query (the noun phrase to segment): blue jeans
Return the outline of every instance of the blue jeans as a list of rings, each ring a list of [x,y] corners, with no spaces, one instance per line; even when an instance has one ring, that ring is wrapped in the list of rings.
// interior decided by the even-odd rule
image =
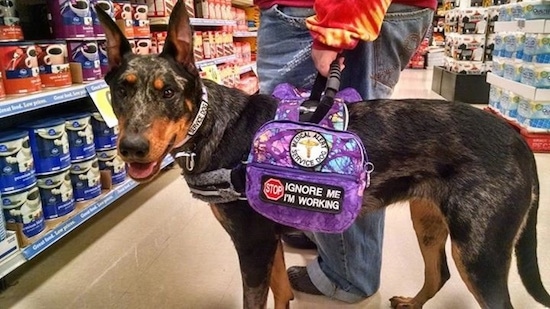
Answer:
[[[359,217],[348,230],[341,234],[306,233],[318,246],[318,258],[307,266],[309,277],[320,292],[332,298],[351,303],[360,301],[372,295],[379,289],[385,212],[384,209]],[[344,52],[346,66],[342,73],[342,87],[353,87],[366,99],[389,98],[400,75],[423,38],[433,18],[433,10],[397,4],[391,4],[382,26],[379,38],[373,42],[360,42],[356,48]],[[270,94],[276,85],[285,82],[301,88],[311,88],[316,75],[316,70],[310,56],[312,39],[305,25],[305,18],[315,13],[312,8],[298,8],[274,6],[261,12],[260,27],[258,34],[258,73],[260,81],[260,92]]]

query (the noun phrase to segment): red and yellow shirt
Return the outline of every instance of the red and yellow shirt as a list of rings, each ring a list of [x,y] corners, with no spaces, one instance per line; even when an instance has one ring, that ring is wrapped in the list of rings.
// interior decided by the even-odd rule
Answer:
[[[270,7],[275,4],[286,6],[305,7],[314,7],[316,14],[306,20],[307,26],[310,30],[314,39],[314,48],[321,49],[341,50],[344,49],[353,49],[359,41],[373,41],[378,37],[384,17],[388,8],[392,2],[391,0],[295,0],[256,0],[255,3],[262,9]],[[430,8],[435,10],[437,7],[437,0],[393,0],[393,3],[397,3],[415,6],[423,8]]]

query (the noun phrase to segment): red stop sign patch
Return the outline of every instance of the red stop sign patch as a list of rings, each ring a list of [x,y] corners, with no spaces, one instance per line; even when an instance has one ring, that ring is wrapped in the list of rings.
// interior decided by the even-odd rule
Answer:
[[[283,184],[280,180],[272,178],[269,178],[268,180],[264,182],[263,187],[263,192],[266,197],[267,198],[271,200],[277,201],[278,200],[284,195],[284,188]]]

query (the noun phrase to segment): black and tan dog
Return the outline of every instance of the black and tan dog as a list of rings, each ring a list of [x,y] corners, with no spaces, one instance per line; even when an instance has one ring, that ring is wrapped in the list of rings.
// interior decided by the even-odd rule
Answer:
[[[515,248],[520,276],[529,293],[540,303],[550,307],[550,297],[541,283],[536,251],[537,242],[536,233],[539,187],[534,156],[520,135],[503,121],[488,113],[465,104],[416,99],[412,100],[379,100],[356,103],[350,106],[350,129],[362,138],[370,159],[376,168],[372,175],[371,184],[364,196],[364,213],[401,201],[409,200],[414,227],[425,263],[425,284],[415,298],[393,297],[390,304],[396,308],[419,308],[439,290],[450,276],[444,250],[446,239],[450,235],[453,258],[464,282],[482,308],[512,308],[507,282],[512,252]],[[149,181],[158,173],[162,159],[167,154],[190,150],[196,154],[192,171],[183,166],[185,173],[198,173],[237,166],[250,149],[252,136],[259,126],[273,118],[277,102],[269,96],[256,95],[250,96],[238,90],[230,89],[200,78],[193,56],[192,31],[185,8],[180,1],[172,13],[167,40],[161,55],[140,56],[132,54],[130,45],[113,21],[104,14],[100,15],[108,40],[108,56],[111,69],[106,78],[111,90],[113,109],[119,121],[119,153],[128,164],[129,175],[139,181]],[[211,206],[215,216],[230,235],[238,253],[243,283],[245,308],[265,308],[269,286],[274,291],[276,308],[287,308],[293,296],[286,273],[279,235],[283,228],[254,212],[245,200]]]

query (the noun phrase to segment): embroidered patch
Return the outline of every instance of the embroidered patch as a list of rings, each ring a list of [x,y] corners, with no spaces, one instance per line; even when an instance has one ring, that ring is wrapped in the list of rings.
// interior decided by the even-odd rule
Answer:
[[[303,167],[314,167],[321,164],[328,156],[328,145],[326,140],[322,134],[314,131],[301,131],[293,137],[290,143],[290,152],[292,160],[297,164]]]
[[[269,175],[263,175],[261,181],[260,199],[280,205],[308,210],[310,211],[330,213],[336,214],[341,212],[343,199],[345,194],[343,188],[324,184],[287,179]]]

